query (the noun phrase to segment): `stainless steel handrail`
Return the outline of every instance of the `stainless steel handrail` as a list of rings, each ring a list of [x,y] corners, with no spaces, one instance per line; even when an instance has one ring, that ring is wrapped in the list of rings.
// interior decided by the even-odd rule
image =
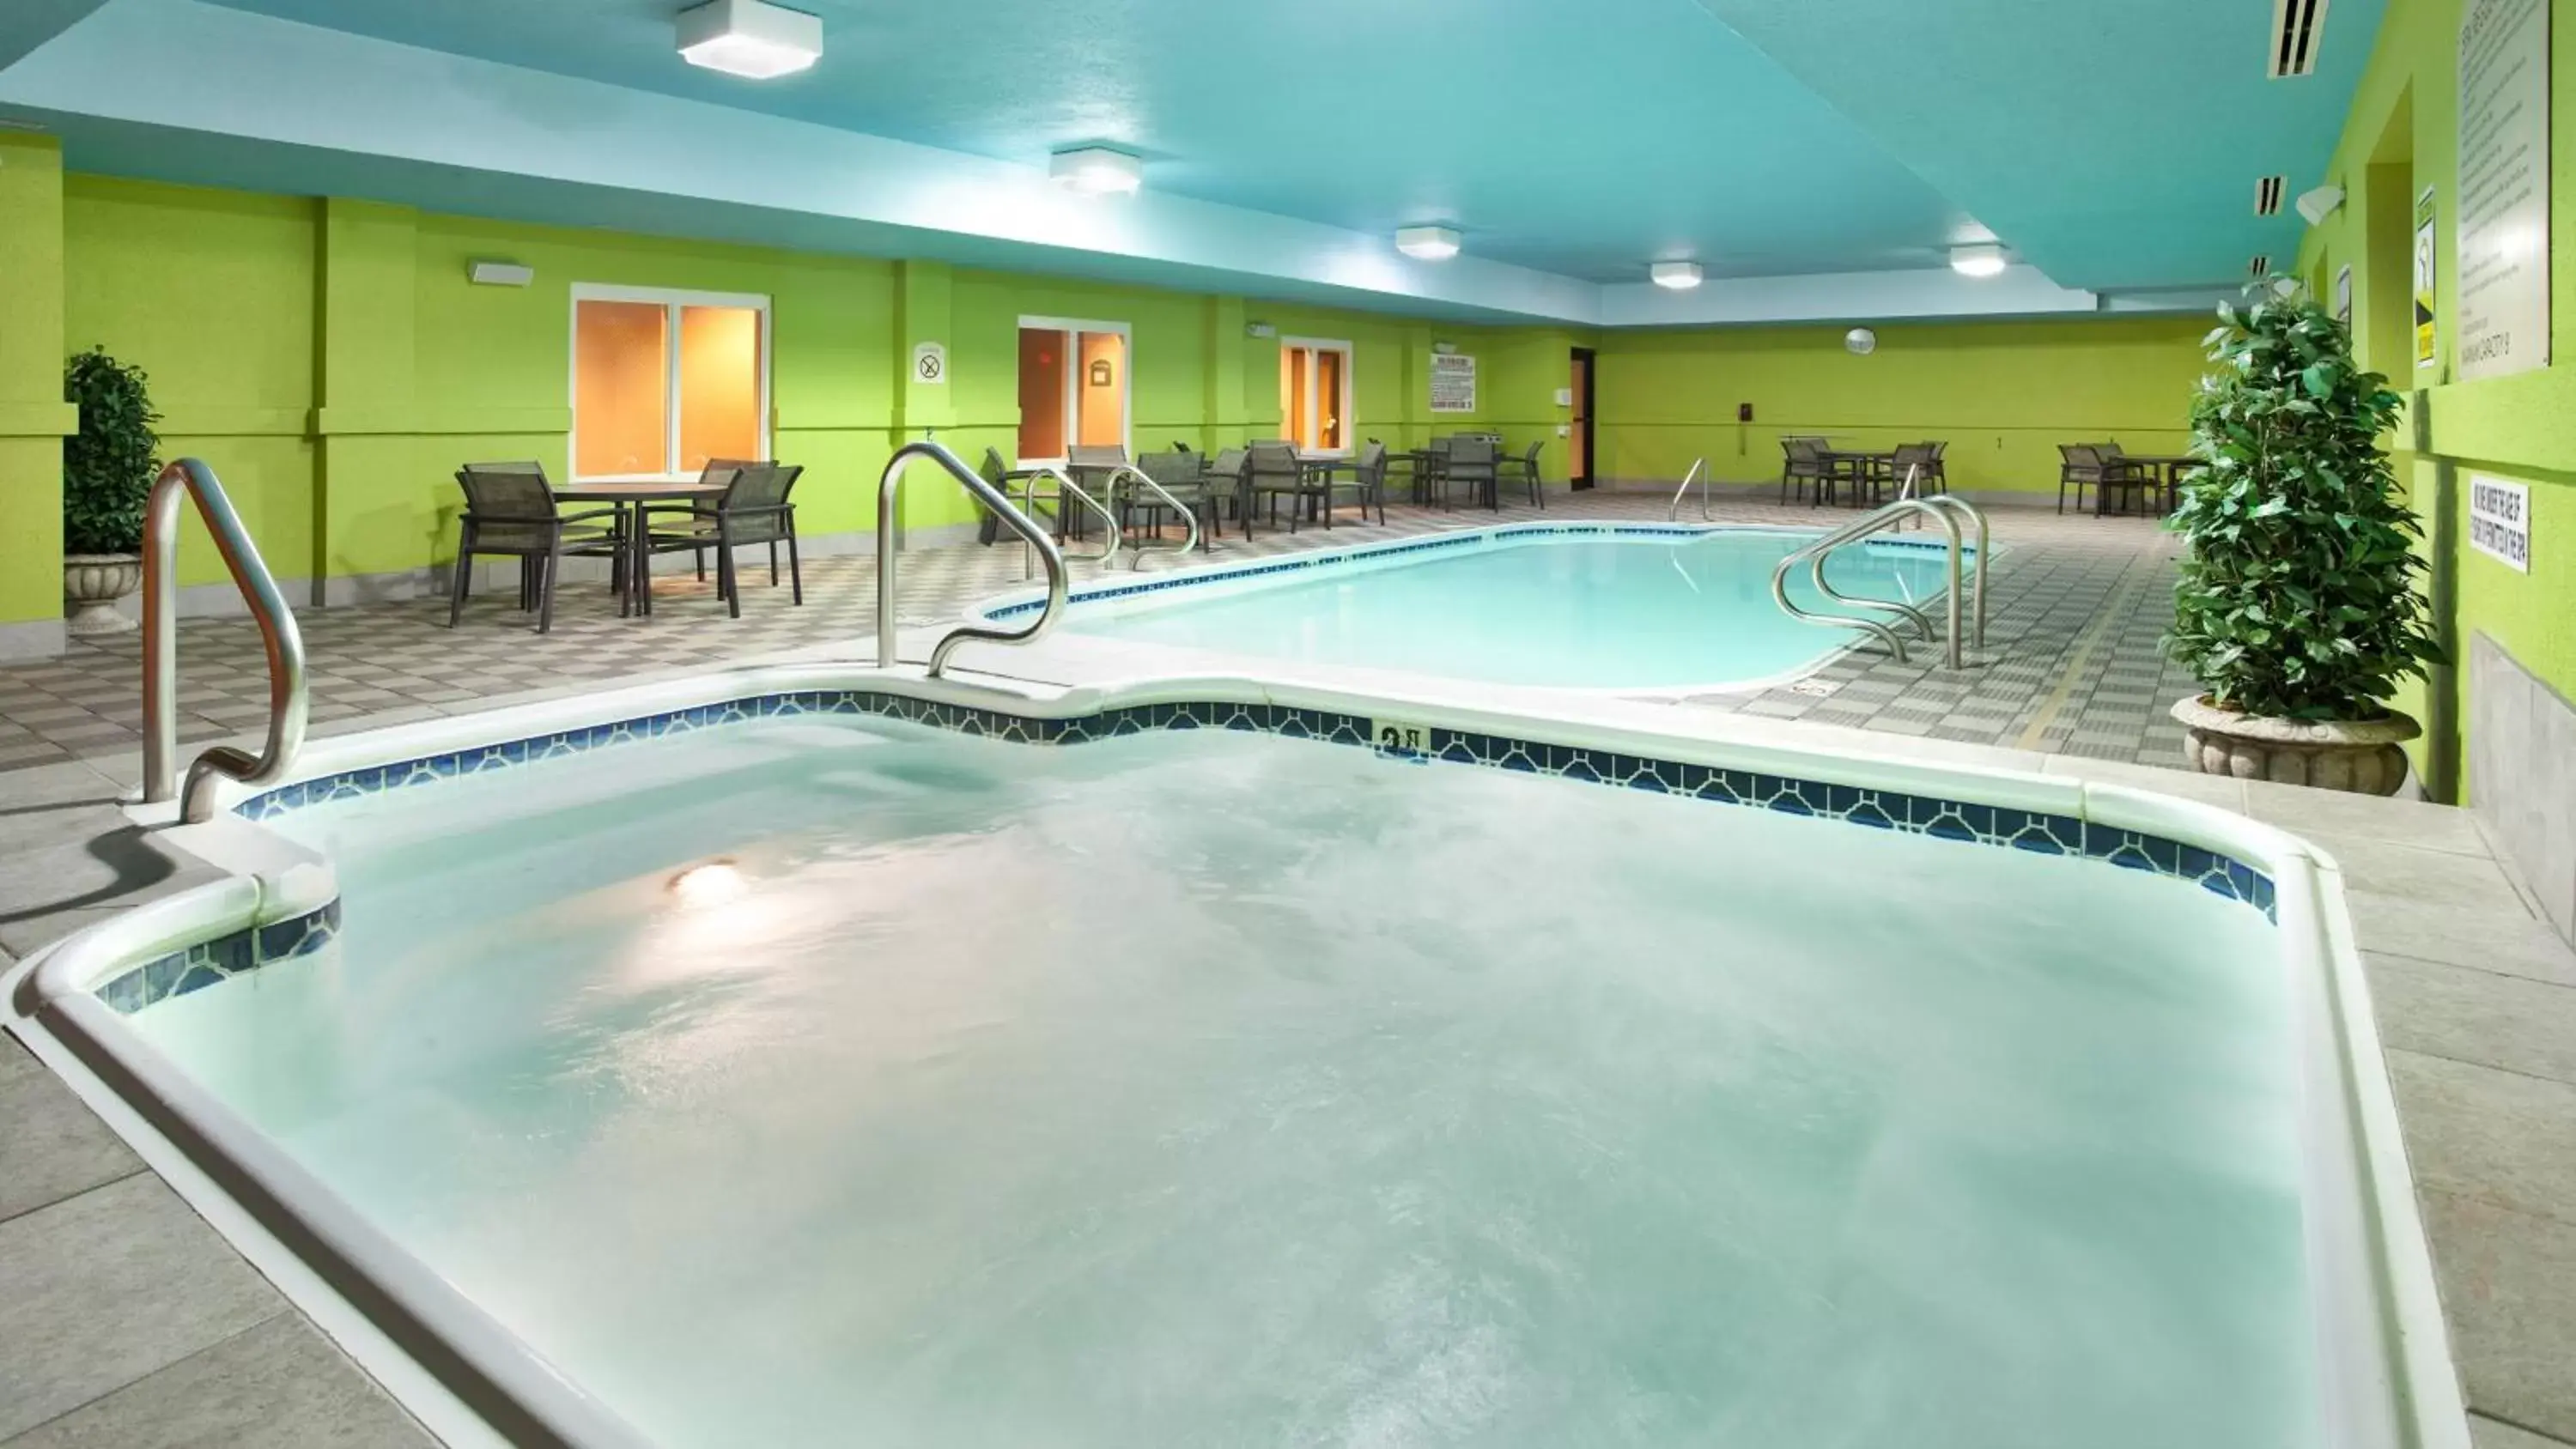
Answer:
[[[1100,554],[1075,556],[1100,564],[1105,570],[1112,564],[1122,545],[1122,534],[1115,516],[1103,501],[1093,496],[1072,479],[1070,475],[1054,465],[1040,464],[1025,471],[1028,476],[1044,476],[1052,478],[1057,485],[1059,510],[1064,497],[1069,496],[1078,500],[1105,523],[1107,545]]]
[[[1946,493],[1919,495],[1921,501],[1962,514],[1974,523],[1976,539],[1973,583],[1974,617],[1971,641],[1981,649],[1986,643],[1987,605],[1986,575],[1991,554],[1989,522],[1983,511],[1965,499]]]
[[[182,821],[197,823],[213,818],[216,781],[226,778],[254,786],[276,782],[290,768],[304,738],[310,708],[305,649],[292,610],[212,470],[197,458],[181,458],[167,465],[154,481],[145,506],[143,602],[143,800],[149,804],[180,798]],[[258,757],[229,746],[210,746],[189,765],[183,792],[177,781],[175,570],[181,492],[191,497],[261,631],[268,662],[270,693],[266,740]]]
[[[932,652],[926,673],[937,678],[953,648],[970,640],[1021,646],[1038,639],[1056,623],[1066,604],[1070,583],[1064,556],[1051,537],[1003,492],[972,469],[941,443],[917,440],[897,447],[880,478],[877,513],[877,665],[889,669],[896,663],[897,559],[894,536],[900,477],[911,459],[926,457],[938,464],[1038,553],[1046,568],[1048,593],[1045,607],[1028,627],[1016,631],[964,624],[940,638]]]
[[[1902,496],[1863,517],[1788,553],[1775,569],[1771,586],[1775,603],[1793,619],[1826,627],[1865,628],[1884,643],[1899,663],[1909,662],[1903,641],[1893,628],[1860,615],[1836,615],[1807,610],[1791,601],[1787,588],[1788,575],[1801,561],[1810,564],[1812,582],[1823,595],[1839,603],[1897,613],[1914,622],[1927,640],[1935,636],[1928,616],[1910,605],[1847,596],[1832,588],[1823,575],[1831,551],[1889,529],[1905,518],[1928,516],[1941,523],[1948,537],[1946,607],[1946,665],[1954,670],[1963,666],[1962,593],[1963,540],[1958,515],[1964,513],[1976,521],[1979,531],[1976,588],[1975,643],[1984,645],[1984,582],[1988,534],[1983,514],[1966,501],[1942,495],[1940,500]]]
[[[1706,461],[1704,457],[1694,461],[1673,497],[1668,513],[1668,521],[1677,521],[1681,502],[1695,479],[1701,483],[1700,514],[1703,521],[1709,521],[1711,517],[1709,510],[1709,491]]]
[[[1121,464],[1112,469],[1108,476],[1108,489],[1113,500],[1118,480],[1122,477],[1131,477],[1140,483],[1166,506],[1179,513],[1187,523],[1188,535],[1178,550],[1184,559],[1201,545],[1201,527],[1196,510],[1185,505],[1162,485],[1133,465]],[[1132,548],[1131,571],[1140,570],[1148,549],[1146,545],[1139,543]]]

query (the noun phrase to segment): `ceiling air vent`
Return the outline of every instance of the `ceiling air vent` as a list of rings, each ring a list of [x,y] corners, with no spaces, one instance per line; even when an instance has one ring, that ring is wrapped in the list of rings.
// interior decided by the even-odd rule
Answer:
[[[2270,217],[2278,215],[2282,206],[2286,185],[2286,176],[2275,175],[2262,178],[2258,183],[2257,198],[2255,212],[2258,217]]]
[[[2269,75],[2273,78],[2297,77],[2312,73],[2319,48],[2329,0],[2275,0],[2275,12],[2271,37]]]
[[[2249,268],[2249,276],[2255,279],[2261,279],[2268,275],[2270,268],[2270,263],[2268,255],[2257,255],[2252,258]]]

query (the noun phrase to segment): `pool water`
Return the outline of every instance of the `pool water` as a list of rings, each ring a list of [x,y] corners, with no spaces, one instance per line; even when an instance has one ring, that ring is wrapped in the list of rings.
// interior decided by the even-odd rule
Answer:
[[[1063,626],[1076,633],[1314,663],[1355,665],[1501,684],[1586,689],[1665,691],[1768,681],[1813,666],[1860,635],[1799,622],[1780,610],[1770,592],[1775,566],[1814,535],[1760,530],[1721,530],[1693,536],[1504,536],[1482,545],[1396,556],[1385,561],[1075,604]],[[1826,579],[1847,596],[1920,604],[1946,589],[1946,557],[1940,548],[1872,544],[1834,551]],[[1791,576],[1790,598],[1809,609],[1827,605],[1802,564]]]
[[[353,1204],[648,1435],[667,1445],[1566,1445],[2295,1446],[2318,1442],[2293,1124],[2299,1098],[2287,992],[2264,917],[2183,882],[2084,862],[1313,742],[1210,731],[1038,749],[871,718],[739,724],[295,813],[275,823],[339,861],[346,927],[335,949],[153,1006],[134,1025]]]

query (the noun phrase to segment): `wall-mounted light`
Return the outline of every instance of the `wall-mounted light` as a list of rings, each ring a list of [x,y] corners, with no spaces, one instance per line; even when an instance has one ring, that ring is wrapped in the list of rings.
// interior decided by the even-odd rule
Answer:
[[[2007,263],[2002,247],[1992,244],[1974,244],[1954,248],[1950,254],[1950,264],[1953,270],[1963,275],[1976,278],[1994,277],[2006,270]]]
[[[1276,336],[1276,327],[1272,324],[1258,321],[1247,323],[1246,330],[1247,336],[1257,339],[1266,339]]]
[[[820,17],[756,0],[710,0],[679,13],[676,24],[678,50],[687,63],[751,79],[769,79],[809,69],[822,54],[823,30]]]
[[[1049,170],[1052,178],[1077,193],[1087,195],[1133,194],[1141,187],[1141,162],[1135,155],[1105,147],[1091,146],[1058,151],[1051,156]]]
[[[2296,211],[2310,225],[2319,225],[2344,203],[2345,193],[2340,187],[2329,184],[2313,189],[2300,195],[2295,202]]]
[[[477,259],[469,262],[468,274],[470,282],[478,285],[524,287],[530,284],[533,278],[533,267],[506,261]]]
[[[1395,245],[1401,253],[1420,260],[1441,261],[1455,257],[1460,251],[1461,233],[1449,227],[1433,225],[1400,227],[1395,234]]]
[[[1704,274],[1702,266],[1698,262],[1674,260],[1653,262],[1650,266],[1650,276],[1655,285],[1672,290],[1690,290],[1702,284]]]

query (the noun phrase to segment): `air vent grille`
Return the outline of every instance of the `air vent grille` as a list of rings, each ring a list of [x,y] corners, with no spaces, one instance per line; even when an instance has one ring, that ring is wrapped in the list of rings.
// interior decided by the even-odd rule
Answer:
[[[2270,260],[2268,255],[2255,255],[2249,264],[2249,276],[2258,280],[2267,276],[2270,270]]]
[[[2275,13],[2272,31],[2268,74],[2273,78],[2298,77],[2312,73],[2319,48],[2329,0],[2275,0]]]
[[[2278,215],[2283,203],[2286,186],[2286,176],[2275,175],[2262,178],[2258,183],[2255,212],[2258,217],[2270,217]]]

